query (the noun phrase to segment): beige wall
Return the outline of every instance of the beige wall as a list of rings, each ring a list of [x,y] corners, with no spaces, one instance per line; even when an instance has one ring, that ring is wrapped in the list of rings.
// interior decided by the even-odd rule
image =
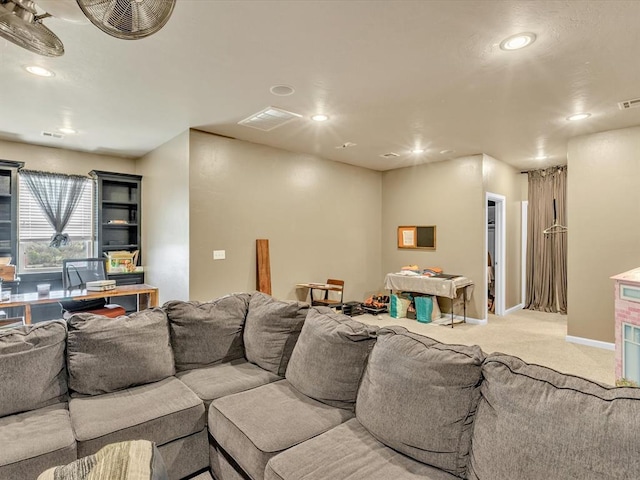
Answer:
[[[397,272],[403,265],[416,264],[422,268],[437,266],[443,268],[445,272],[465,275],[475,281],[476,287],[467,313],[471,318],[484,319],[486,306],[481,285],[486,285],[485,269],[486,265],[484,211],[485,207],[482,172],[482,154],[452,160],[393,170],[384,172],[382,178],[383,191],[382,202],[382,273]],[[436,225],[437,247],[436,251],[401,249],[397,248],[397,227],[404,225]],[[447,307],[449,301],[442,301]]]
[[[137,173],[143,176],[142,185],[142,229],[143,261],[145,268],[145,281],[159,288],[160,305],[169,300],[189,300],[189,294],[189,132],[186,131],[138,160],[136,167]]]
[[[135,173],[135,161],[131,159],[67,150],[60,148],[53,148],[0,140],[0,159],[25,162],[25,169],[55,172],[69,174],[86,175],[92,170],[101,170],[122,173]]]
[[[345,280],[345,301],[360,300],[381,286],[381,232],[380,227],[381,173],[261,145],[191,131],[190,143],[190,298],[197,300],[210,299],[229,292],[254,290],[256,286],[256,239],[265,238],[270,242],[272,293],[276,298],[297,299],[296,283],[338,278]],[[212,260],[213,249],[226,251],[226,260]]]
[[[506,239],[505,252],[505,309],[519,305],[522,301],[521,296],[521,205],[522,175],[513,167],[487,155],[483,155],[483,179],[485,192],[488,192],[505,196],[505,207],[506,211],[505,232]]]
[[[574,138],[568,144],[567,220],[569,229],[568,238],[568,335],[614,343],[614,298],[613,281],[608,277],[640,266],[640,190],[637,183],[640,178],[640,127],[636,127]]]

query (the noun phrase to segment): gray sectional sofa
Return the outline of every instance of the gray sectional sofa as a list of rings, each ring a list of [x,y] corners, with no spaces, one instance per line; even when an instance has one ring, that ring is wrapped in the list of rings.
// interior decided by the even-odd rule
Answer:
[[[640,389],[608,387],[501,354],[486,355],[476,346],[447,345],[398,327],[375,328],[322,307],[312,309],[300,302],[282,302],[260,293],[241,293],[204,303],[172,301],[159,308],[112,320],[81,313],[65,321],[52,321],[0,332],[0,480],[34,479],[49,467],[68,463],[113,442],[141,438],[155,442],[172,479],[185,478],[208,468],[217,480],[425,479],[430,480],[633,479],[640,473]]]

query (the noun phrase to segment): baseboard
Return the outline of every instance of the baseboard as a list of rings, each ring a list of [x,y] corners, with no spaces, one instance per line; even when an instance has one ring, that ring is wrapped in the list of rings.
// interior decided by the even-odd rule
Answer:
[[[440,319],[434,322],[440,325],[444,325],[451,326],[451,317],[450,313],[443,313]],[[466,323],[478,325],[487,325],[487,319],[478,319],[467,316],[466,319]],[[464,316],[460,315],[454,315],[454,325],[460,324],[464,322]]]
[[[524,308],[524,303],[519,303],[521,304],[515,305],[515,306],[505,310],[505,311],[504,315],[508,315],[513,313]]]
[[[567,342],[579,344],[603,349],[608,350],[615,350],[615,344],[613,343],[600,341],[581,337],[566,335],[565,339]]]

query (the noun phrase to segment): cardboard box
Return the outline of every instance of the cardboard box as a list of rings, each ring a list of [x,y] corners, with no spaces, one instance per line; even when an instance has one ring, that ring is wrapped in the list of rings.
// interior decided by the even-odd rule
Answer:
[[[4,281],[14,281],[15,279],[16,269],[15,265],[4,265],[0,266],[0,278]]]
[[[116,251],[105,253],[104,254],[107,258],[107,273],[125,273],[134,272],[136,268],[137,259],[139,251],[137,250],[132,252],[126,251]]]

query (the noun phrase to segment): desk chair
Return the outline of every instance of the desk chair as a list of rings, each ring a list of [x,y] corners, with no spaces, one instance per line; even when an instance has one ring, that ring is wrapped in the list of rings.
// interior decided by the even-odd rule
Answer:
[[[63,266],[62,273],[64,290],[84,289],[88,281],[107,280],[106,267],[106,259],[98,258],[87,258],[85,259],[71,259],[63,260]],[[97,298],[97,299],[73,301],[60,301],[63,311],[63,318],[68,318],[71,314],[82,312],[95,314],[113,318],[126,314],[125,309],[119,305],[107,303],[107,298]]]
[[[312,306],[325,306],[333,308],[342,309],[343,302],[344,282],[343,280],[332,279],[328,279],[326,283],[328,287],[310,287],[310,297]],[[323,291],[323,298],[315,299],[313,295],[314,289]],[[336,297],[339,291],[339,299],[330,297],[330,292],[335,292],[333,297]],[[329,286],[335,286],[340,288],[331,289]]]

